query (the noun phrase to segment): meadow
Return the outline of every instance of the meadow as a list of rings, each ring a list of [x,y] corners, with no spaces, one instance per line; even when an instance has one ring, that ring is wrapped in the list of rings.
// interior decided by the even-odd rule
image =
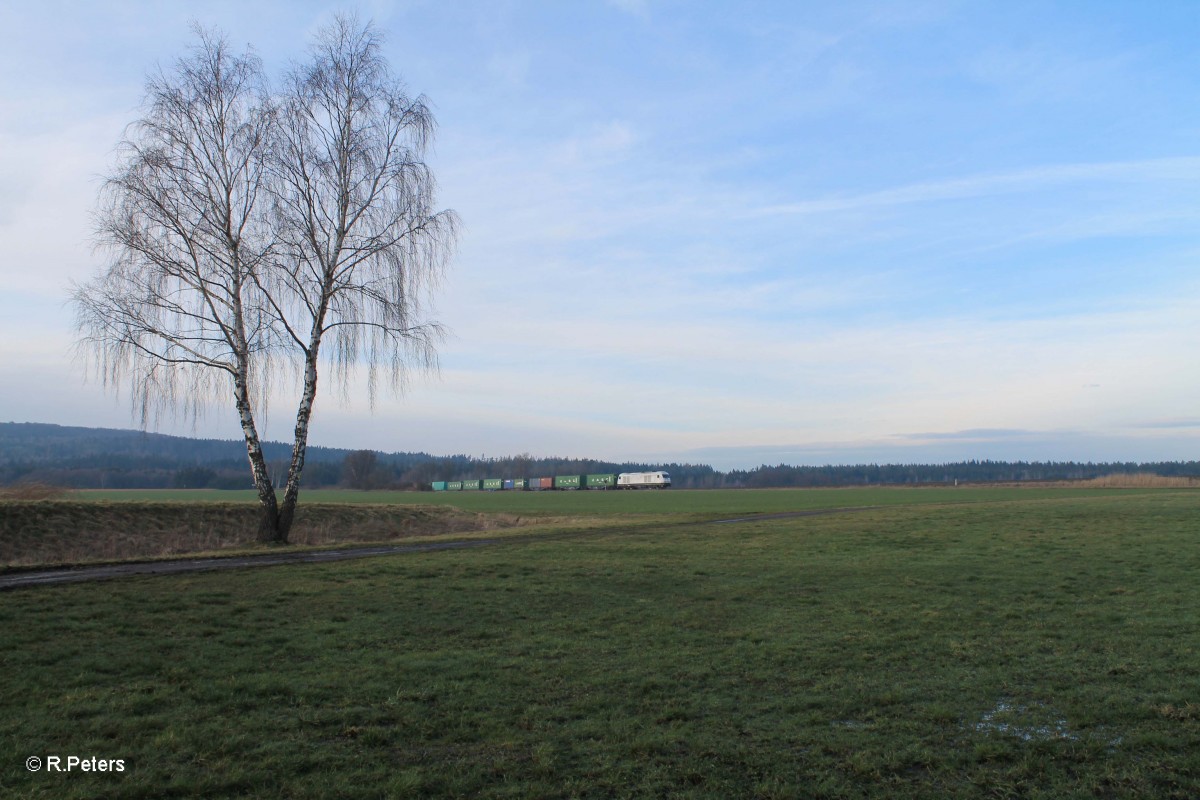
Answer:
[[[0,793],[7,797],[839,797],[1200,797],[1200,598],[1199,493],[1190,490],[944,489],[458,496],[472,512],[538,514],[564,520],[560,539],[512,536],[499,546],[346,562],[46,587],[0,593],[0,644],[6,675],[0,702]],[[122,759],[123,772],[29,772],[26,759],[53,755]],[[722,522],[747,514],[838,508],[865,509],[817,516]]]
[[[319,490],[304,492],[287,546],[263,545],[257,541],[258,503],[253,491],[185,490],[66,491],[44,486],[41,497],[24,489],[0,495],[0,573],[48,567],[192,557],[245,555],[270,550],[357,546],[461,536],[476,532],[505,536],[544,532],[544,528],[577,528],[651,521],[680,522],[853,507],[972,502],[1016,498],[1084,496],[1119,493],[1121,489],[1025,487],[959,487],[819,489],[811,490],[664,491],[426,492]]]

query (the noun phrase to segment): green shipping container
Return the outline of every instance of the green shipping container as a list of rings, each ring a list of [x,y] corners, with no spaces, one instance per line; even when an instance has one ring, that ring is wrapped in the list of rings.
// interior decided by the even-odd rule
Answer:
[[[584,477],[584,485],[589,489],[606,489],[615,487],[616,483],[616,474],[589,474]]]
[[[527,489],[527,479],[513,479],[513,488],[519,490]]]
[[[462,487],[464,491],[471,490],[479,490],[482,482],[481,480],[469,480],[462,482]]]
[[[446,488],[450,491],[461,491],[463,487],[463,481],[453,481],[451,482],[447,482]]]
[[[497,478],[492,479],[483,479],[483,490],[499,490],[503,488],[503,479]]]
[[[578,475],[571,475],[569,476],[556,476],[554,479],[554,484],[553,488],[558,489],[577,489],[581,487],[582,483],[582,476]]]
[[[443,481],[436,481],[432,483],[432,491],[445,491],[447,488],[447,482]]]

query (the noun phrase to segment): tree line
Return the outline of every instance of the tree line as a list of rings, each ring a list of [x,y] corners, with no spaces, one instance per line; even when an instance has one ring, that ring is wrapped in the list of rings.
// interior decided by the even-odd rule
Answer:
[[[330,488],[426,490],[433,481],[505,477],[540,477],[569,474],[613,473],[662,469],[669,472],[676,488],[785,488],[890,485],[1087,480],[1117,473],[1149,473],[1169,477],[1200,477],[1200,462],[1017,462],[977,460],[940,464],[881,464],[798,466],[782,464],[722,472],[703,464],[627,462],[522,455],[500,458],[465,455],[436,456],[423,452],[382,452],[310,446],[303,480],[305,488]],[[59,426],[33,423],[0,423],[0,486],[30,481],[75,488],[182,488],[253,489],[245,468],[244,444],[240,441],[185,438],[137,431]],[[274,483],[285,480],[292,448],[287,443],[262,442],[268,476]]]

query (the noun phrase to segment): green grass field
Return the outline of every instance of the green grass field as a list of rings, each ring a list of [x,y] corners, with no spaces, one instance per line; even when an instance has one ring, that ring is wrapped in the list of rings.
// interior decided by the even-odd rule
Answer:
[[[6,675],[0,702],[0,795],[7,797],[735,797],[1190,798],[1200,796],[1200,543],[1200,494],[1193,491],[955,490],[471,495],[472,510],[518,511],[530,502],[581,504],[547,513],[599,513],[612,524],[567,538],[332,564],[130,580],[15,591],[0,595],[0,644]],[[121,773],[28,772],[27,757],[123,759]],[[725,524],[696,522],[701,516],[878,505],[855,513]]]

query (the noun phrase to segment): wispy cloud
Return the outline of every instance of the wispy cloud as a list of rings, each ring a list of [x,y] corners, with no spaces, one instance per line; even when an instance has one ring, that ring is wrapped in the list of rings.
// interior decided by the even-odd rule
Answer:
[[[649,15],[651,0],[605,0],[606,4],[621,11],[639,18],[646,19]]]
[[[1006,100],[1026,103],[1071,100],[1083,94],[1091,94],[1102,88],[1112,92],[1114,83],[1122,80],[1133,54],[1127,53],[1079,53],[1046,43],[1038,43],[1020,47],[993,44],[967,59],[964,72],[967,76],[993,90],[999,90]]]
[[[1062,184],[1093,182],[1122,183],[1194,183],[1200,176],[1200,157],[1178,157],[1143,161],[1047,165],[1004,173],[984,174],[934,181],[927,181],[864,193],[765,206],[746,212],[750,216],[825,214],[862,209],[919,204],[1035,191]]]
[[[1200,429],[1200,418],[1187,418],[1151,421],[1135,423],[1130,427],[1155,430],[1169,430]]]
[[[1017,439],[1027,439],[1046,435],[1035,431],[1019,429],[1008,429],[981,428],[960,431],[938,432],[931,432],[900,434],[895,438],[906,440],[963,441],[979,442],[984,441],[1009,441]]]
[[[554,147],[553,163],[562,167],[579,169],[594,170],[624,156],[637,139],[630,123],[618,120],[614,120],[606,123],[596,125],[586,134],[572,137]]]
[[[1115,434],[1096,429],[1030,431],[1013,439],[979,440],[968,437],[961,439],[910,439],[904,436],[881,439],[853,439],[817,442],[808,444],[703,448],[674,453],[676,460],[709,463],[721,469],[734,469],[765,464],[819,465],[933,463],[949,463],[973,460],[1109,462],[1147,462],[1194,459],[1195,448],[1200,445],[1200,433],[1164,440],[1148,440],[1143,437]]]

